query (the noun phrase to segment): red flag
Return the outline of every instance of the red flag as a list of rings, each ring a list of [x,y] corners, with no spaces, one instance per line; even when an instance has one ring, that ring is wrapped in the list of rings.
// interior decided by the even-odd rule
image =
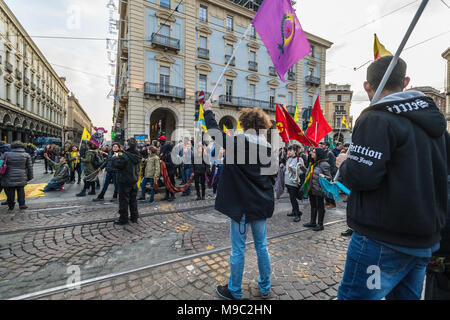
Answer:
[[[289,138],[286,129],[287,126],[285,117],[280,109],[278,105],[276,107],[276,126],[281,137],[283,142],[289,142]]]
[[[304,132],[303,131],[297,124],[292,117],[285,108],[282,108],[284,115],[286,120],[287,126],[286,126],[289,138],[292,140],[296,140],[302,144],[308,146],[317,147],[318,145],[311,140],[306,137]]]
[[[325,137],[328,133],[332,131],[332,129],[326,121],[321,110],[319,99],[319,97],[317,97],[316,101],[313,108],[311,115],[312,119],[312,125],[307,129],[306,136],[312,141],[317,143]]]

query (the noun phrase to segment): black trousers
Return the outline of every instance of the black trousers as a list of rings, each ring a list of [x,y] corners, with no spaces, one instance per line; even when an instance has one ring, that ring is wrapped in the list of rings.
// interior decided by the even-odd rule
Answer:
[[[53,165],[46,159],[44,159],[45,169],[45,173],[46,171],[47,173],[49,168],[52,173],[53,169]]]
[[[79,163],[74,167],[73,171],[71,167],[71,176],[70,180],[73,181],[75,181],[75,172],[77,172],[78,176],[78,182],[82,181],[81,180],[81,165]]]
[[[311,222],[315,224],[317,215],[318,215],[318,223],[319,225],[323,225],[324,217],[325,215],[324,198],[323,196],[319,196],[311,194],[309,194],[309,197],[311,209]]]
[[[201,185],[202,196],[205,196],[206,185],[205,184],[205,175],[204,173],[202,174],[196,174],[194,175],[196,194],[197,192],[197,196],[200,196],[200,187]]]
[[[168,174],[170,182],[171,182],[172,186],[176,187],[175,186],[175,173],[172,173]],[[171,197],[174,197],[175,194],[170,192],[166,189],[166,198],[169,198],[169,193]]]
[[[15,203],[15,194],[17,190],[17,192],[19,207],[24,207],[25,205],[25,197],[24,186],[20,187],[4,187],[5,193],[7,197],[7,201],[9,209],[14,209]]]
[[[302,214],[300,211],[298,201],[297,201],[299,193],[299,187],[289,186],[291,185],[286,185],[289,195],[291,204],[293,209],[293,213],[297,216]]]
[[[83,191],[81,192],[85,192],[89,190],[89,188],[91,188],[91,192],[95,192],[95,181],[91,181],[91,182],[85,180],[84,183]]]
[[[119,209],[120,219],[119,217],[120,222],[124,223],[128,222],[128,207],[130,211],[130,220],[137,220],[139,215],[138,216],[137,197],[138,188],[136,184],[130,185],[132,186],[126,185],[119,185]]]

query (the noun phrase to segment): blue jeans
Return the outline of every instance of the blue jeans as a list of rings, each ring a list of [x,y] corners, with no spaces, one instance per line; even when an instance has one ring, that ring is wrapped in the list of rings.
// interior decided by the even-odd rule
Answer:
[[[57,182],[50,181],[44,188],[44,192],[52,191],[56,190],[60,190],[64,183],[55,183]]]
[[[145,192],[147,183],[150,183],[150,201],[153,201],[154,199],[155,192],[153,187],[154,185],[154,178],[144,178],[141,183],[142,192],[140,197],[145,199]]]
[[[102,191],[100,192],[104,195],[106,192],[111,181],[113,182],[114,186],[114,192],[117,193],[118,191],[118,187],[116,179],[116,173],[114,172],[108,172],[107,170],[106,174]]]
[[[249,224],[251,225],[255,248],[257,254],[259,273],[258,283],[259,289],[262,294],[266,294],[270,291],[271,285],[271,281],[270,277],[271,273],[271,265],[269,253],[267,247],[267,240],[266,236],[267,230],[267,225],[266,220],[253,221],[253,222],[246,224],[244,215],[240,224],[231,219],[230,235],[232,250],[230,258],[230,266],[231,272],[228,284],[228,288],[234,297],[238,299],[242,298],[242,282],[245,259],[245,243]]]
[[[345,268],[343,277],[338,292],[338,300],[379,300],[385,297],[388,300],[420,300],[423,287],[423,283],[429,258],[421,258],[405,254],[387,247],[355,232],[350,241],[348,248]]]
[[[183,168],[182,173],[182,183],[185,184],[188,182],[192,173],[192,168]],[[189,194],[191,191],[191,185],[189,185],[187,189],[182,193],[186,194]]]

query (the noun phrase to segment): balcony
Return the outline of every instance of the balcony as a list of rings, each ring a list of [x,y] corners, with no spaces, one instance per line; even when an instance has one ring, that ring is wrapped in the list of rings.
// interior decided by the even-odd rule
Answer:
[[[237,97],[226,95],[223,95],[219,96],[219,105],[223,106],[242,107],[258,107],[264,110],[269,111],[275,111],[275,104],[271,104],[270,102],[246,98],[244,97]]]
[[[258,69],[258,63],[254,61],[250,61],[248,62],[249,64],[249,70],[252,71],[256,71],[257,73]]]
[[[226,65],[231,57],[231,55],[225,55],[225,63]],[[231,66],[235,66],[235,58],[234,56],[230,64]]]
[[[275,67],[269,67],[269,74],[272,76],[277,76],[277,73]]]
[[[296,79],[296,73],[294,72],[288,71],[288,80],[293,81],[297,80]],[[320,84],[320,79],[319,82]]]
[[[186,95],[186,89],[178,87],[157,83],[153,83],[145,82],[144,95],[147,99],[151,96],[156,96],[157,99],[160,99],[162,97],[168,97],[175,101],[175,99],[180,99],[184,102]]]
[[[31,88],[32,90],[36,90],[36,84],[35,83],[31,83]]]
[[[159,47],[163,49],[164,49],[164,51],[170,50],[168,49],[174,50],[178,53],[180,49],[180,40],[166,36],[160,34],[152,33],[151,39],[152,45],[152,47]]]
[[[305,79],[305,83],[310,84],[315,86],[319,86],[321,81],[320,82],[320,78],[312,76],[306,76]]]
[[[119,91],[119,100],[124,101],[128,99],[128,96],[127,83],[125,82],[121,84]]]
[[[8,71],[8,73],[12,73],[13,71],[13,66],[10,62],[6,62],[5,67],[6,67],[6,71]]]
[[[41,88],[37,88],[37,94],[40,95],[41,95]]]
[[[199,58],[208,59],[209,61],[209,50],[204,48],[198,48],[198,52],[197,55]]]
[[[211,97],[211,93],[209,92],[204,92],[205,94],[205,101],[206,101]],[[198,95],[200,92],[201,91],[196,91],[196,96],[195,94],[196,102],[198,102]]]
[[[43,91],[41,96],[44,101],[46,98],[46,93]]]
[[[30,82],[28,77],[25,76],[24,78],[24,82],[26,86],[29,86]]]

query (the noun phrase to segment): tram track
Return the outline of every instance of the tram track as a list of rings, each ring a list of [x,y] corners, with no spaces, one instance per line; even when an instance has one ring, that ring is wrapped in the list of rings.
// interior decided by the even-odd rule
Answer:
[[[88,279],[69,285],[63,285],[39,291],[33,292],[10,298],[8,300],[23,300],[45,298],[56,294],[63,293],[82,288],[94,284],[99,283],[131,274],[149,270],[168,265],[209,255],[232,249],[231,246],[225,246],[223,247],[217,248],[210,250],[203,251],[190,255],[186,255],[181,257],[160,262],[155,264],[151,264],[141,267],[114,273],[111,273],[106,275]],[[312,230],[307,228],[302,228],[302,229],[279,233],[267,237],[268,241],[293,235],[310,231]],[[346,219],[332,221],[324,224],[324,226],[328,226],[340,223],[345,223]],[[246,241],[247,246],[254,243],[254,241]],[[195,208],[187,209],[185,211],[191,211]],[[180,210],[176,210],[175,212],[180,212]]]
[[[14,235],[15,234],[33,232],[46,231],[50,230],[67,228],[81,226],[97,224],[102,223],[109,223],[114,221],[118,218],[116,217],[110,218],[91,220],[57,225],[49,226],[43,226],[31,228],[18,229],[0,232],[0,236]],[[206,205],[208,206],[203,206],[187,208],[183,208],[166,211],[162,210],[152,212],[142,213],[138,217],[142,218],[163,215],[168,214],[183,213],[193,211],[201,211],[213,209],[215,205]],[[147,209],[143,212],[148,211]]]

